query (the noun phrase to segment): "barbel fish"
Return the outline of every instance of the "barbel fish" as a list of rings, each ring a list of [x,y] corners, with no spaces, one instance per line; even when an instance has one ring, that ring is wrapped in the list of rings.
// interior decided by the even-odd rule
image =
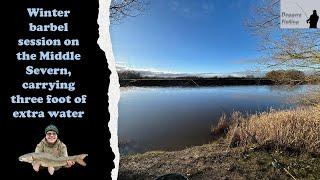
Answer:
[[[83,166],[86,166],[86,163],[84,162],[84,158],[88,156],[88,154],[84,154],[76,155],[65,157],[56,157],[48,153],[28,153],[19,157],[19,161],[24,162],[31,163],[33,167],[34,170],[38,172],[40,166],[49,168],[48,169],[48,172],[52,175],[54,174],[55,168],[65,166],[67,165],[67,161],[73,161]]]

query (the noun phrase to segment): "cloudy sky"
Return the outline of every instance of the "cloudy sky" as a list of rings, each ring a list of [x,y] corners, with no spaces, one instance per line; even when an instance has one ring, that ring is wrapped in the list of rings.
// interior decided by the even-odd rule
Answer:
[[[150,71],[160,73],[185,74],[204,74],[225,75],[246,73],[256,71],[258,66],[255,60],[262,55],[257,51],[258,43],[256,38],[252,37],[244,25],[245,19],[249,17],[252,6],[253,0],[230,0],[226,1],[222,0],[152,0],[148,10],[144,15],[124,20],[121,24],[113,25],[110,30],[115,59],[119,69],[135,69],[141,71]]]

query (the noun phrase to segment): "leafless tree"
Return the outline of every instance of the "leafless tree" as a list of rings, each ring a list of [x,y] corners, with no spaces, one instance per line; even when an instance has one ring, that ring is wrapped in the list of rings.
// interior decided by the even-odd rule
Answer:
[[[141,73],[137,72],[138,71],[129,70],[125,70],[123,71],[118,71],[118,75],[120,80],[127,79],[141,79],[142,77]]]
[[[149,0],[111,0],[110,11],[110,22],[113,23],[118,23],[122,21],[124,19],[128,17],[135,17],[142,14],[145,11],[149,4],[150,3]]]
[[[246,25],[254,35],[258,37],[261,41],[261,45],[259,49],[268,55],[264,58],[264,62],[267,63],[268,67],[273,67],[296,68],[302,70],[312,70],[316,72],[320,72],[320,31],[316,29],[315,30],[307,29],[280,29],[280,0],[256,0],[251,17],[247,20]]]
[[[274,70],[267,73],[266,73],[265,77],[272,80],[278,84],[281,85],[285,84],[290,85],[294,85],[301,84],[305,82],[306,76],[302,71],[294,70]]]
[[[247,20],[246,25],[253,34],[261,40],[260,49],[266,56],[262,58],[262,62],[266,65],[267,68],[286,69],[294,69],[313,72],[313,75],[309,75],[305,77],[305,81],[309,81],[310,83],[319,82],[320,66],[320,31],[316,29],[280,29],[280,0],[256,0],[255,5],[253,8],[252,16]],[[297,99],[305,104],[312,105],[317,105],[320,109],[320,89],[313,89],[307,92],[307,95],[301,97],[298,95]]]

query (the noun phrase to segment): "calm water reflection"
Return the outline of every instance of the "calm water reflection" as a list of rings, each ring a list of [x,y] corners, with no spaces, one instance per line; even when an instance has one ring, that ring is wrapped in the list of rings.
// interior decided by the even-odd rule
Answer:
[[[219,118],[223,113],[228,114],[234,111],[240,111],[246,113],[254,113],[267,110],[271,108],[281,109],[293,107],[294,105],[288,101],[293,96],[297,94],[306,92],[307,86],[301,86],[291,89],[283,87],[267,86],[230,86],[226,87],[183,88],[163,88],[159,87],[153,88],[121,88],[121,96],[119,104],[118,135],[121,142],[129,142],[125,146],[120,145],[121,152],[156,150],[176,150],[195,145],[201,145],[210,141],[210,126],[216,123]]]

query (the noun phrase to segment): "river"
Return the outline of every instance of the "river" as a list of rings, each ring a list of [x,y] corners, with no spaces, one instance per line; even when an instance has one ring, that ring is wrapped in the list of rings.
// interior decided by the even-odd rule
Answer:
[[[121,88],[121,95],[119,103],[118,134],[120,145],[120,152],[124,153],[141,152],[153,150],[177,150],[192,146],[208,143],[212,140],[210,136],[210,127],[215,124],[223,113],[228,115],[234,111],[251,114],[263,111],[267,111],[271,108],[276,109],[285,109],[294,107],[295,105],[291,100],[299,94],[303,94],[314,87],[304,85],[292,88],[275,86],[225,86],[192,88],[176,87],[172,88],[164,87],[131,87]]]

